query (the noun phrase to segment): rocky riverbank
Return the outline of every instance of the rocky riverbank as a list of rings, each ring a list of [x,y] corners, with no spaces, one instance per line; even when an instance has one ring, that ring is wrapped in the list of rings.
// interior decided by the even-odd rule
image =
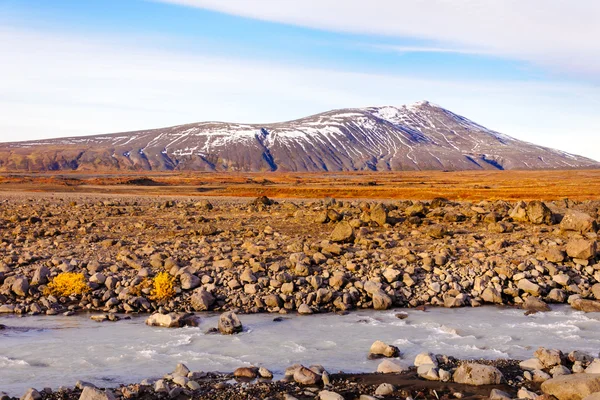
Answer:
[[[45,314],[71,313],[81,310],[96,310],[110,313],[219,311],[312,313],[367,308],[414,307],[429,305],[450,307],[473,306],[490,303],[524,306],[543,311],[545,302],[565,303],[586,311],[600,310],[600,266],[597,262],[597,223],[599,202],[522,202],[486,201],[475,204],[446,201],[373,203],[327,199],[316,201],[275,201],[262,197],[253,201],[137,198],[60,197],[44,196],[25,198],[10,196],[2,200],[0,212],[0,313]],[[60,296],[44,294],[47,286],[60,272],[82,273],[90,291],[80,296]],[[151,281],[160,270],[175,278],[173,298],[159,301],[151,297]]]
[[[290,366],[281,380],[273,380],[273,375],[267,368],[241,367],[231,373],[210,373],[191,371],[183,364],[178,364],[173,372],[154,380],[147,379],[137,384],[123,385],[117,388],[99,388],[91,383],[80,381],[73,387],[62,387],[55,390],[48,388],[41,390],[29,389],[20,400],[78,399],[83,400],[143,399],[262,399],[305,400],[310,399],[333,400],[416,399],[483,399],[503,400],[514,399],[595,399],[594,394],[600,392],[600,359],[588,354],[576,351],[565,354],[558,350],[539,348],[531,359],[523,361],[504,360],[490,361],[457,360],[451,357],[426,353],[419,354],[409,366],[405,361],[385,360],[380,363],[377,373],[361,374],[329,373],[320,365],[305,366],[299,365]],[[375,342],[371,349],[371,354],[386,347],[385,343]],[[12,400],[9,396],[0,393],[0,400]]]

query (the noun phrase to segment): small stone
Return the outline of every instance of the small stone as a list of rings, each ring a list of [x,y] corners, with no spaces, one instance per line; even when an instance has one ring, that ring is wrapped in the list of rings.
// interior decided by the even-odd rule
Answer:
[[[375,392],[376,395],[382,396],[386,396],[392,394],[396,389],[393,384],[385,383],[381,383],[377,388]]]

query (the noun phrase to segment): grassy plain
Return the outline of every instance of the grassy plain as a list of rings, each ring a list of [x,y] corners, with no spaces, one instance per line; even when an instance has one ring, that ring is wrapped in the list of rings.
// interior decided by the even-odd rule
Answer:
[[[268,173],[219,173],[193,172],[94,174],[84,173],[0,174],[0,191],[93,193],[168,196],[178,195],[191,196],[257,197],[263,195],[274,198],[321,198],[325,197],[367,199],[404,199],[425,200],[437,197],[443,197],[453,200],[530,200],[534,199],[551,200],[566,198],[577,200],[600,199],[600,170],[567,170],[563,171],[480,171],[446,172],[436,171],[394,172]]]

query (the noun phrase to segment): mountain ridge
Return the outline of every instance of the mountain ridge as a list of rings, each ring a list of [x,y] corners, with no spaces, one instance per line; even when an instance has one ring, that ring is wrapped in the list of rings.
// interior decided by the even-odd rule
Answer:
[[[119,133],[18,142],[0,143],[0,171],[104,170],[161,170],[240,171],[281,171],[430,170],[547,169],[598,168],[600,163],[584,157],[522,141],[502,133],[491,130],[449,110],[425,101],[409,105],[354,108],[332,110],[290,121],[264,124],[245,124],[213,121],[193,123],[162,128]]]

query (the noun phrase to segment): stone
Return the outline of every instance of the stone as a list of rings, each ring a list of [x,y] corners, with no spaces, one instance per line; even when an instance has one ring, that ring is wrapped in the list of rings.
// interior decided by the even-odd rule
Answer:
[[[520,362],[519,365],[521,369],[528,371],[538,370],[544,368],[544,363],[543,365],[542,361],[537,358],[532,358]]]
[[[520,399],[527,399],[534,400],[541,396],[539,396],[535,393],[523,387],[521,387],[517,393],[517,398]]]
[[[18,296],[23,297],[27,296],[29,289],[29,283],[26,277],[22,276],[17,276],[14,280],[11,287],[12,292],[16,294]]]
[[[387,222],[388,218],[388,213],[385,207],[381,204],[376,204],[370,212],[370,220],[375,222],[376,223],[380,226],[382,226]]]
[[[438,381],[439,377],[438,370],[436,366],[432,364],[422,364],[417,368],[417,372],[418,376],[427,380],[434,381]]]
[[[41,394],[35,389],[30,387],[20,399],[21,400],[41,400],[42,398]]]
[[[377,372],[386,374],[389,373],[401,373],[405,372],[409,370],[409,367],[405,365],[394,362],[390,360],[384,360],[378,365]]]
[[[388,345],[381,341],[375,341],[370,348],[369,358],[374,358],[385,357],[390,358],[399,356],[399,349],[394,346]]]
[[[273,378],[273,374],[271,371],[264,367],[260,367],[258,371],[259,376],[264,379],[271,379]]]
[[[384,310],[388,309],[392,306],[393,302],[390,296],[389,296],[382,290],[378,290],[372,294],[373,306],[374,310]]]
[[[336,242],[353,242],[355,234],[353,229],[349,222],[345,221],[339,221],[335,226],[332,232],[330,237],[331,241]]]
[[[176,313],[162,314],[157,312],[149,316],[146,320],[146,324],[150,326],[164,327],[171,328],[177,328],[187,326],[197,326],[197,320],[193,314],[185,313]]]
[[[51,273],[50,269],[45,266],[39,266],[36,270],[33,276],[31,281],[31,285],[41,285],[46,284]]]
[[[293,374],[294,381],[302,385],[309,386],[315,385],[321,381],[321,375],[316,373],[313,371],[303,366],[298,367]]]
[[[239,367],[241,368],[237,368],[234,372],[234,375],[236,378],[240,378],[253,380],[257,378],[258,374],[258,369],[254,367]]]
[[[442,369],[438,369],[438,373],[440,381],[445,382],[450,382],[451,378],[452,380],[452,375],[449,371]]]
[[[184,290],[189,290],[194,289],[200,285],[201,284],[201,280],[196,275],[188,273],[184,273],[179,276],[181,287]]]
[[[535,296],[539,296],[540,294],[540,286],[532,282],[527,279],[522,279],[518,281],[517,287],[521,290]]]
[[[501,390],[497,389],[492,389],[490,393],[489,398],[491,400],[511,400],[512,396],[505,392]]]
[[[337,393],[332,391],[324,390],[319,392],[319,399],[322,400],[344,400],[344,397]]]
[[[399,280],[402,275],[403,275],[402,271],[392,268],[387,268],[383,271],[383,275],[388,283],[392,283]]]
[[[381,396],[385,396],[390,395],[395,392],[396,389],[394,385],[387,383],[383,383],[379,385],[375,391],[375,395]]]
[[[526,310],[528,314],[539,312],[546,312],[551,311],[550,307],[542,300],[540,298],[532,296],[528,296],[522,306],[522,308]]]
[[[303,303],[298,308],[298,314],[303,315],[308,315],[313,314],[313,312],[312,310],[307,304]]]
[[[579,298],[572,301],[570,304],[573,309],[585,312],[600,312],[600,301],[598,301],[583,299]]]
[[[189,368],[185,365],[181,363],[178,363],[172,375],[177,376],[181,376],[186,377],[188,376],[190,372]]]
[[[555,349],[547,349],[543,347],[539,347],[534,353],[534,356],[540,360],[545,368],[550,368],[557,365],[561,365],[564,357],[562,351]]]
[[[109,390],[104,391],[90,386],[85,386],[78,400],[115,400],[114,394]]]
[[[209,292],[203,288],[195,289],[190,298],[190,304],[195,311],[209,311],[212,307],[215,301],[214,296]]]
[[[438,364],[437,358],[431,353],[424,352],[419,354],[415,357],[414,366],[418,367],[422,365],[432,365],[437,366]]]
[[[577,259],[587,260],[595,257],[597,252],[597,245],[596,241],[594,241],[583,239],[576,239],[568,241],[566,249],[568,257],[571,257]]]
[[[541,370],[535,370],[533,371],[532,372],[532,381],[535,383],[539,383],[543,382],[552,378],[549,374]]]
[[[597,358],[593,360],[585,370],[585,373],[592,374],[600,374],[600,359]]]
[[[550,379],[542,383],[541,388],[544,394],[555,396],[558,400],[581,400],[593,393],[600,392],[600,374],[589,374],[577,374],[565,375]]]
[[[564,261],[565,257],[565,252],[559,248],[555,246],[551,246],[543,249],[539,251],[537,257],[541,260],[545,260],[554,263],[560,263]]]
[[[591,291],[593,295],[596,300],[600,300],[600,283],[596,283],[591,287]]]
[[[553,222],[553,215],[551,210],[547,207],[545,203],[536,200],[530,202],[527,204],[526,213],[528,218],[531,223],[536,224],[544,224],[551,225]]]
[[[240,320],[237,315],[233,312],[226,312],[221,315],[219,319],[218,326],[219,331],[223,334],[233,334],[237,333],[242,332],[243,328],[242,324]]]
[[[573,210],[568,210],[565,214],[559,226],[562,231],[575,231],[580,233],[593,232],[597,232],[597,224],[594,218],[593,218],[588,214],[581,212]]]
[[[501,384],[504,378],[501,372],[497,368],[492,366],[474,363],[466,363],[459,366],[454,373],[453,378],[455,382],[464,384],[477,386],[484,385]]]
[[[600,392],[595,392],[597,393],[593,393],[585,397],[583,400],[600,400]]]
[[[552,377],[556,377],[564,375],[568,375],[572,373],[571,372],[566,366],[562,365],[557,365],[549,370],[549,372]]]
[[[486,288],[483,292],[481,296],[482,300],[487,303],[491,303],[502,304],[503,302],[502,298],[501,293],[496,290],[495,288],[490,286]]]

